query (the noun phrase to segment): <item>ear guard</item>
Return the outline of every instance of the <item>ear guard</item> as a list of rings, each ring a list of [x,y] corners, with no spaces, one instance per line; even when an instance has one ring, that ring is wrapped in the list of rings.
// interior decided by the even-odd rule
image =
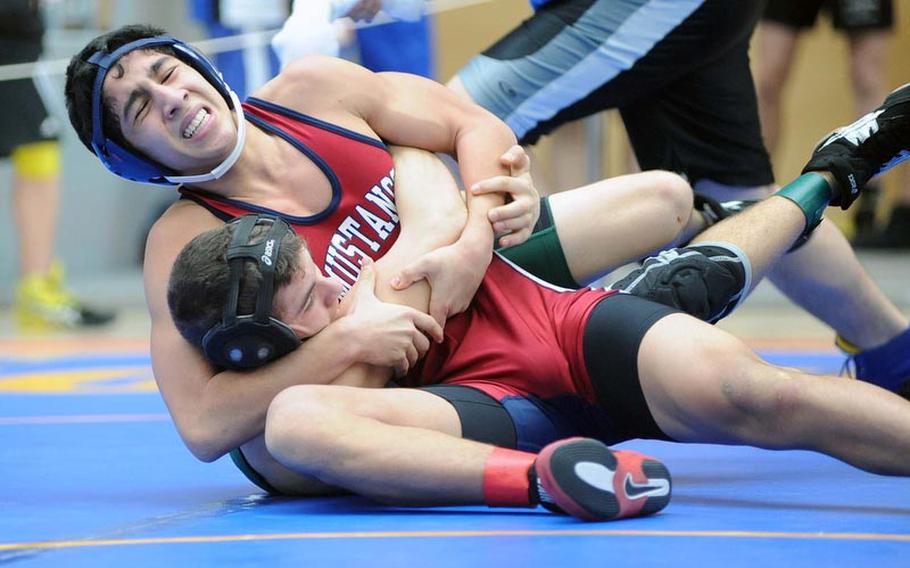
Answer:
[[[279,320],[270,316],[273,304],[275,267],[282,238],[293,229],[282,219],[269,215],[245,215],[233,221],[237,226],[226,255],[230,270],[230,287],[222,321],[211,328],[204,336],[202,342],[203,352],[208,360],[219,367],[232,370],[250,369],[261,366],[294,350],[302,343],[291,328]],[[243,265],[246,260],[255,260],[263,277],[257,293],[255,313],[238,316],[237,311]],[[258,244],[249,244],[252,231],[259,224],[271,224],[271,228],[265,238]]]
[[[99,68],[93,87],[92,100],[92,148],[105,167],[118,176],[134,181],[156,185],[178,185],[182,183],[195,183],[216,179],[222,175],[233,165],[242,150],[245,124],[242,109],[238,99],[213,64],[200,52],[190,45],[166,35],[135,40],[109,53],[97,51],[86,61]],[[134,50],[154,48],[158,46],[166,46],[172,49],[176,57],[194,68],[211,84],[216,88],[237,117],[238,139],[233,152],[225,161],[210,173],[194,176],[179,176],[160,164],[115,142],[104,133],[102,124],[103,104],[103,84],[107,75],[121,57]]]

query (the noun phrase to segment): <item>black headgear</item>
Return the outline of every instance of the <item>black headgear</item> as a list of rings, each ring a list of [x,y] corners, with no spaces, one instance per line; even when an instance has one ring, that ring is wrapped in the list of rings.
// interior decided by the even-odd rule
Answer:
[[[203,337],[202,346],[206,359],[222,368],[237,370],[255,368],[284,355],[297,348],[301,341],[290,327],[276,318],[270,317],[273,305],[275,268],[282,238],[293,230],[284,220],[272,215],[258,215],[252,214],[240,217],[232,221],[236,228],[226,256],[230,269],[230,287],[222,321],[211,328]],[[254,314],[238,315],[237,310],[243,266],[246,260],[254,260],[258,265],[262,278],[256,297],[256,305]],[[271,224],[271,228],[263,241],[256,244],[248,244],[255,226]]]

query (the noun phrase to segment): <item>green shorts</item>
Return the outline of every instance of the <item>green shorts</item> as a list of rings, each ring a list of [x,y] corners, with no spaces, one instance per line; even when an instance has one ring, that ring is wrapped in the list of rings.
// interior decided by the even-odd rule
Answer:
[[[281,492],[276,489],[258,472],[250,464],[239,447],[230,452],[230,457],[235,465],[247,478],[250,481],[268,493],[274,495],[279,495]]]

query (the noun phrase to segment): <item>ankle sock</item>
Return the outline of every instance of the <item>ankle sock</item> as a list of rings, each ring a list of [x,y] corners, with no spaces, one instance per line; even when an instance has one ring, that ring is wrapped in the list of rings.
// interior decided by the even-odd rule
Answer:
[[[484,466],[483,485],[484,502],[490,507],[527,507],[536,506],[539,502],[539,496],[536,479],[532,471],[536,455],[531,453],[496,447],[490,454]]]
[[[780,189],[775,195],[785,198],[796,204],[803,213],[806,220],[806,224],[803,233],[790,250],[794,250],[803,244],[820,223],[824,212],[831,198],[831,189],[826,179],[819,174],[808,173],[802,175],[794,181]]]

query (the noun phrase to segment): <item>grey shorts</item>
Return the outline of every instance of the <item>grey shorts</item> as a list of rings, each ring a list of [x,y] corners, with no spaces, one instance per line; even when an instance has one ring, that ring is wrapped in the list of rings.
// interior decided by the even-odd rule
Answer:
[[[479,56],[472,59],[458,75],[473,100],[505,121],[523,143],[531,143],[560,125],[606,109],[619,108],[642,169],[664,169],[685,174],[693,184],[703,178],[733,186],[758,186],[773,183],[771,165],[761,137],[755,92],[748,59],[749,37],[761,13],[762,3],[724,0],[553,0]]]

